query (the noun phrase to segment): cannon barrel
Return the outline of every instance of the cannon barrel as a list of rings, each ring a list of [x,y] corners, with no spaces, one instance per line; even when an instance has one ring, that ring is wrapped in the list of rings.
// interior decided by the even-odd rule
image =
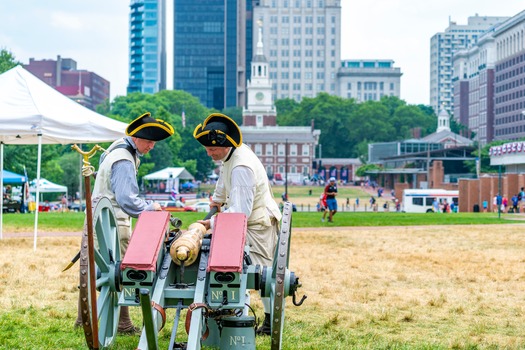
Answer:
[[[172,244],[170,248],[170,254],[174,263],[180,266],[182,262],[186,266],[191,265],[197,258],[202,245],[202,241],[203,237],[206,232],[206,228],[201,223],[194,223],[189,226],[188,230],[182,233]]]

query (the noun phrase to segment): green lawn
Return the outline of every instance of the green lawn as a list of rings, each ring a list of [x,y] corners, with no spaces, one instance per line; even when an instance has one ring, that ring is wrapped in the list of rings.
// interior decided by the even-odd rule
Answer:
[[[502,214],[500,219],[496,213],[450,213],[446,214],[436,213],[414,214],[390,212],[342,212],[335,214],[333,223],[321,222],[322,212],[294,212],[292,218],[292,227],[361,226],[404,226],[427,225],[459,225],[482,224],[501,224],[524,223],[525,216],[512,214]],[[81,232],[84,220],[84,213],[39,213],[39,231],[46,231]],[[3,232],[32,232],[34,228],[34,214],[15,214],[3,214]],[[182,219],[184,229],[190,224],[205,217],[204,213],[180,212],[172,215]]]

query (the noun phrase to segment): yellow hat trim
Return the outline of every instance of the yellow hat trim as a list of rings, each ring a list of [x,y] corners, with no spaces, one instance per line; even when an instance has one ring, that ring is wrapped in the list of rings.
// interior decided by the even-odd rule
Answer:
[[[219,116],[229,120],[230,121],[236,126],[239,133],[240,138],[239,143],[235,142],[232,138],[223,132],[219,130],[216,130],[217,133],[220,133],[225,135],[227,140],[229,140],[236,148],[240,146],[242,143],[242,133],[236,122],[231,118],[223,114],[219,113],[212,113],[206,118],[204,122],[198,125],[194,130],[193,136],[196,139],[208,134],[210,130],[203,131],[197,134],[197,130],[202,130],[207,124],[209,120],[213,117]]]

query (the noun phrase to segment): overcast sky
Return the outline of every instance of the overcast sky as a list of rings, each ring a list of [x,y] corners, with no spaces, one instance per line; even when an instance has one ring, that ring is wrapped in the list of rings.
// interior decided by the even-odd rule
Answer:
[[[57,55],[77,61],[77,68],[94,72],[111,82],[111,98],[120,95],[125,95],[128,78],[128,32],[129,0],[92,0],[88,1],[74,0],[28,0],[16,1],[0,0],[0,48],[10,50],[20,62],[27,64],[30,58],[40,59],[56,59]],[[516,0],[342,0],[342,59],[392,59],[402,72],[401,85],[401,98],[412,104],[429,104],[429,65],[430,39],[435,33],[444,31],[448,24],[449,18],[459,24],[466,24],[468,17],[477,14],[484,16],[513,16],[525,9],[525,3]]]

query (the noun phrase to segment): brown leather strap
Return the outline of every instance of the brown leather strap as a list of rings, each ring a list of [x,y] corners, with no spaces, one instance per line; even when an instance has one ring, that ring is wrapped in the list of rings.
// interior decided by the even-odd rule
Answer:
[[[188,335],[189,333],[190,328],[192,313],[193,311],[200,308],[205,308],[204,313],[206,330],[205,331],[201,338],[203,341],[206,340],[209,335],[209,329],[207,323],[208,314],[210,310],[209,309],[207,305],[203,303],[193,303],[188,307],[188,311],[186,315],[185,326],[185,328]]]
[[[166,313],[164,308],[157,303],[153,301],[152,300],[151,304],[154,309],[158,311],[162,318],[162,324],[160,329],[159,330],[159,331],[163,329],[165,325],[166,321]]]

